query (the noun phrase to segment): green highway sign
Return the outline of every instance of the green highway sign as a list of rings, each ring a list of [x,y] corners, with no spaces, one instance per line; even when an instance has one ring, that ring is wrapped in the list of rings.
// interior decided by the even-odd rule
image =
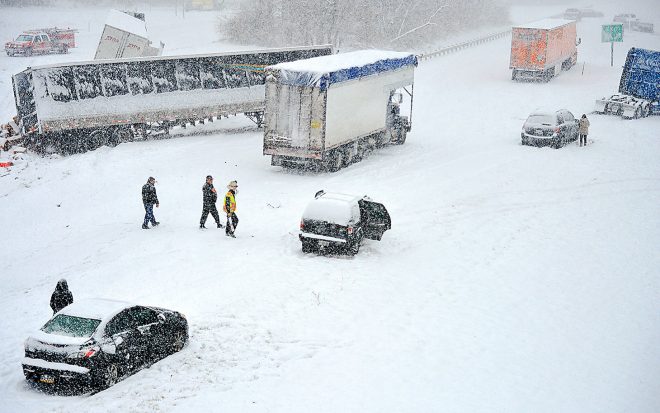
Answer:
[[[623,42],[623,24],[610,24],[608,25],[602,25],[602,29],[601,36],[602,42]]]

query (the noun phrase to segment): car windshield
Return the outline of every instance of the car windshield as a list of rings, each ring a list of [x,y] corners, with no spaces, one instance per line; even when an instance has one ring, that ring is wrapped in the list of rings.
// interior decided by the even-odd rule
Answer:
[[[50,320],[40,329],[46,333],[74,337],[90,337],[100,323],[100,320],[90,319],[60,314]]]
[[[527,119],[526,124],[544,125],[549,126],[556,124],[554,116],[548,115],[532,115]]]
[[[25,42],[32,41],[33,37],[33,36],[22,34],[24,35],[19,35],[16,40],[17,41]]]

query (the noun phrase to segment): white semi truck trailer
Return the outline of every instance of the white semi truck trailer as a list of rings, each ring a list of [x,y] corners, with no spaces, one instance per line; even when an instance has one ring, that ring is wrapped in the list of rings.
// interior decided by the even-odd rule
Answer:
[[[367,50],[340,54],[323,56],[274,65],[266,68],[266,94],[265,127],[263,154],[271,156],[271,164],[275,166],[300,167],[333,172],[361,159],[373,149],[388,144],[403,144],[411,127],[414,75],[417,59],[415,55],[408,53],[373,50]]]

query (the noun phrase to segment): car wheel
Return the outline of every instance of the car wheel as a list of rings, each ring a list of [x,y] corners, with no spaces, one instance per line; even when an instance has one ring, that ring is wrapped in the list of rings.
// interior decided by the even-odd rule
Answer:
[[[25,56],[28,57],[32,56],[33,51],[32,48],[27,48],[25,51]]]
[[[311,241],[302,241],[302,252],[305,253],[310,253],[314,251],[314,247]]]
[[[642,111],[641,107],[637,107],[639,108],[636,108],[633,118],[634,119],[638,119],[642,117]]]
[[[100,373],[99,382],[100,387],[104,389],[112,386],[118,382],[119,376],[119,370],[117,364],[113,363],[108,363],[102,370]]]
[[[360,240],[356,240],[356,241],[348,246],[346,250],[348,256],[354,256],[358,254],[360,247]]]
[[[172,345],[173,353],[175,353],[181,351],[184,347],[187,341],[187,336],[185,332],[183,331],[177,331],[174,335]]]
[[[529,143],[528,138],[526,136],[522,135],[521,136],[521,144],[524,145],[528,145]]]

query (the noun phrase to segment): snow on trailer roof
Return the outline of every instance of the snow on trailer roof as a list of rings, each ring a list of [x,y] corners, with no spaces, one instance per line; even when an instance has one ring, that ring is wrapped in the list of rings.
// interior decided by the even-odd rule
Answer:
[[[148,38],[145,22],[130,15],[117,10],[110,10],[109,14],[105,23],[107,25],[140,36],[144,38]]]
[[[549,19],[544,19],[525,24],[514,26],[514,28],[544,29],[548,30],[576,22],[573,20],[561,19],[557,19],[547,18]]]
[[[363,50],[351,52],[281,63],[268,67],[267,70],[277,70],[280,74],[279,80],[283,83],[298,86],[319,86],[324,90],[331,84],[379,73],[399,69],[403,67],[417,65],[417,56],[411,53],[379,50]]]
[[[51,64],[29,67],[24,71],[41,69],[67,67],[71,66],[92,65],[105,65],[115,63],[127,63],[166,60],[213,57],[245,55],[261,53],[271,53],[302,50],[326,49],[331,49],[332,45],[327,44],[325,45],[303,46],[295,46],[279,48],[228,52],[208,53],[191,54],[183,55],[153,56],[109,59],[69,62]]]

